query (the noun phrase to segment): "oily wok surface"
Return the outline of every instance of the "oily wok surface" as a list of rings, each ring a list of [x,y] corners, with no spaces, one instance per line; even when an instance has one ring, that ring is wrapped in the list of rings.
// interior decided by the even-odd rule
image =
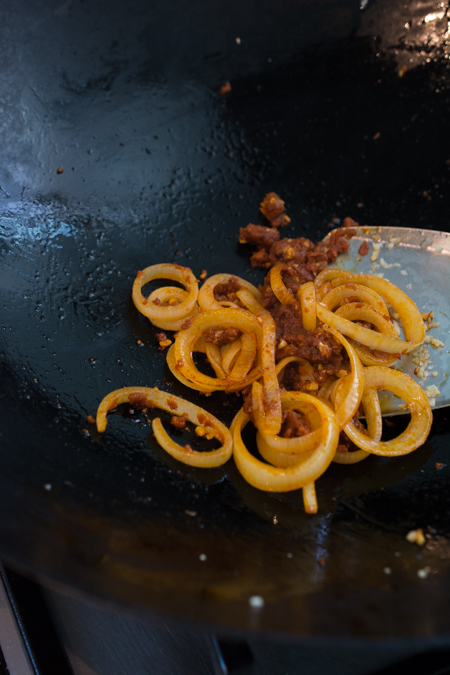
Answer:
[[[229,424],[241,401],[218,393],[207,399],[175,382],[165,364],[165,354],[157,350],[156,329],[133,308],[130,293],[136,271],[156,262],[174,262],[211,273],[227,271],[259,284],[264,276],[249,266],[250,249],[237,243],[238,227],[258,220],[258,202],[272,189],[284,197],[292,221],[284,235],[323,238],[333,220],[350,215],[361,223],[448,230],[449,158],[445,141],[449,108],[448,68],[443,17],[424,21],[436,8],[374,1],[363,10],[353,2],[247,5],[220,3],[213,9],[201,3],[146,6],[113,2],[107,16],[98,3],[24,3],[24,19],[3,5],[1,52],[6,75],[2,85],[0,184],[1,326],[0,361],[0,552],[9,563],[119,604],[231,628],[270,631],[294,637],[429,639],[448,635],[449,556],[448,427],[446,410],[437,411],[427,444],[410,456],[393,460],[373,457],[354,467],[332,466],[318,482],[319,515],[304,514],[301,492],[283,495],[259,493],[242,480],[232,462],[218,470],[195,470],[178,464],[158,448],[142,416],[112,415],[103,438],[86,422],[108,390],[130,385],[156,386],[189,398]],[[424,548],[406,542],[407,531],[422,526],[428,537]],[[264,597],[264,608],[255,611],[248,603],[253,594]],[[397,418],[386,432],[396,436],[405,422]],[[233,89],[224,97],[217,92],[226,79]],[[401,27],[410,20],[412,33],[404,38]]]

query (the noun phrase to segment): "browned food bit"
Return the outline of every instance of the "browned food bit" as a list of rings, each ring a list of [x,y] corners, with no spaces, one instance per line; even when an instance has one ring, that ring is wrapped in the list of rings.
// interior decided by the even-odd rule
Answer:
[[[289,438],[301,436],[311,432],[311,426],[303,413],[293,410],[287,410],[283,412],[283,418],[281,430],[279,435],[285,438]]]
[[[261,213],[270,223],[272,227],[281,227],[286,225],[292,220],[284,213],[285,209],[285,202],[274,192],[270,192],[266,194],[260,206]]]
[[[238,329],[233,327],[223,327],[218,328],[212,328],[206,331],[203,335],[205,342],[215,344],[221,346],[232,342],[241,336],[242,332]]]
[[[94,417],[90,415],[89,414],[86,418],[86,422],[90,424],[95,424],[96,421]]]
[[[355,229],[345,227],[337,229],[329,235],[327,239],[316,244],[303,237],[297,238],[287,238],[275,241],[268,250],[267,248],[268,242],[264,239],[264,243],[254,242],[260,250],[251,256],[251,263],[253,267],[269,267],[282,263],[292,266],[296,269],[299,277],[299,284],[311,281],[331,262],[335,261],[339,254],[347,251],[349,247],[348,239],[355,235]],[[240,240],[249,243],[253,243],[252,236],[253,230],[248,231],[248,227],[240,229]]]
[[[60,167],[58,168],[57,169],[57,174],[61,174],[63,173],[63,169]]]
[[[343,224],[343,228],[355,228],[359,227],[359,225],[355,220],[348,216],[344,218]]]
[[[367,241],[363,241],[358,249],[358,253],[360,256],[364,256],[368,254],[370,249],[369,245]]]
[[[168,347],[172,344],[172,340],[169,339],[164,332],[162,332],[157,334],[157,338],[159,345],[159,350],[162,351]]]
[[[304,328],[297,302],[287,305],[282,304],[275,295],[272,289],[270,275],[266,275],[264,284],[260,289],[263,305],[272,315],[276,323],[277,337],[276,361],[289,356],[296,356],[309,360],[313,369],[313,376],[305,374],[298,363],[289,364],[285,371],[283,384],[288,390],[315,393],[330,375],[339,376],[349,367],[348,360],[340,345],[328,331],[321,327],[309,331]],[[354,227],[358,225],[352,218],[345,218],[343,228],[338,228],[328,236],[326,240],[315,244],[304,237],[280,239],[278,230],[251,224],[245,228],[241,228],[239,236],[240,242],[255,245],[259,250],[251,256],[252,266],[269,268],[275,265],[282,265],[281,274],[285,287],[296,298],[299,287],[306,282],[311,281],[330,263],[335,261],[339,254],[349,250],[349,241],[356,233]]]
[[[273,244],[279,240],[280,236],[279,230],[251,223],[245,227],[241,227],[239,231],[239,243],[245,243],[256,246],[260,249],[263,249],[269,252]]]
[[[277,324],[277,343],[276,360],[278,361],[288,356],[296,356],[309,360],[312,365],[321,363],[323,368],[320,373],[336,374],[344,367],[341,347],[331,334],[322,327],[309,331],[305,330],[296,303],[289,305],[283,305],[277,300],[269,309]]]
[[[183,415],[179,416],[173,416],[170,423],[178,430],[183,430],[186,428],[187,414],[183,412]]]
[[[434,466],[435,470],[439,471],[446,467],[447,465],[445,463],[441,462],[436,462]]]
[[[219,90],[219,94],[221,95],[225,95],[231,91],[232,89],[231,85],[229,81],[226,81],[221,87]]]
[[[329,362],[311,362],[311,370],[307,369],[299,363],[291,363],[286,366],[283,377],[283,387],[289,391],[297,391],[315,394],[330,375],[337,375],[337,373],[345,369],[343,362],[343,358],[337,344],[333,344],[333,348]],[[299,348],[287,343],[286,341],[281,340],[278,346],[277,354],[284,354],[283,350],[287,347],[286,351],[296,351],[297,353],[290,355],[299,356],[299,352],[306,352],[305,347]],[[329,340],[332,337],[327,334]]]
[[[178,407],[178,405],[176,401],[173,396],[170,396],[167,401],[168,404],[171,410],[176,410]]]
[[[194,318],[187,318],[182,324],[180,328],[180,330],[184,330],[188,329],[192,325],[193,319]]]
[[[199,278],[202,280],[204,280],[207,276],[207,270],[203,269],[201,273]]]
[[[145,396],[145,394],[139,392],[135,392],[137,393],[130,394],[129,401],[130,401],[130,405],[141,410],[145,415],[149,409],[152,410],[156,407],[153,401],[152,401]]]
[[[223,284],[217,284],[214,288],[214,296],[216,301],[221,302],[227,301],[234,302],[239,302],[236,292],[242,288],[237,278],[232,275],[227,282]]]

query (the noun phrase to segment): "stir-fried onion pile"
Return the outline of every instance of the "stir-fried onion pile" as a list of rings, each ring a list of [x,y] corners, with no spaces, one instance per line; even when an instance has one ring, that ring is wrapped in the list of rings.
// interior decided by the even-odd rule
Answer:
[[[422,388],[406,374],[392,368],[401,356],[410,353],[425,340],[425,328],[419,309],[405,293],[385,279],[366,274],[355,274],[335,269],[325,269],[314,281],[300,285],[296,298],[283,282],[281,265],[270,270],[270,286],[282,305],[296,304],[305,331],[314,331],[319,325],[341,345],[347,356],[348,366],[339,377],[330,375],[314,393],[303,391],[286,391],[282,385],[286,365],[296,362],[308,381],[314,380],[314,368],[308,360],[293,355],[276,362],[276,326],[272,315],[262,306],[260,291],[245,280],[226,274],[213,275],[200,287],[191,269],[171,264],[158,264],[139,272],[134,283],[132,296],[136,308],[159,328],[175,331],[175,339],[167,354],[167,363],[174,376],[186,386],[209,395],[213,391],[244,392],[247,404],[237,414],[229,430],[211,414],[188,401],[153,388],[129,387],[108,394],[98,408],[97,425],[99,432],[105,431],[107,412],[125,402],[142,407],[163,409],[194,424],[198,435],[219,439],[220,447],[209,452],[199,452],[174,442],[166,432],[159,418],[153,420],[153,432],[159,444],[178,461],[197,467],[218,467],[234,456],[237,468],[249,483],[258,489],[279,492],[302,488],[306,512],[317,512],[315,482],[333,461],[343,464],[357,463],[372,454],[392,457],[410,453],[423,444],[430,430],[433,415]],[[409,425],[396,439],[382,442],[382,424],[378,389],[391,391],[405,402],[411,414]],[[288,410],[300,413],[305,423],[305,433],[288,437],[282,435],[282,420]],[[257,430],[256,442],[262,460],[250,453],[243,442],[241,431],[251,419]],[[146,299],[141,288],[151,280],[164,278],[179,281],[185,288],[167,286],[154,291]],[[232,278],[235,288],[232,300],[216,300],[215,286],[228,283]],[[192,358],[195,352],[204,352],[216,376],[203,374]],[[406,339],[401,339],[391,318],[389,307],[400,319]],[[343,433],[352,441],[348,449],[339,442]],[[365,416],[366,427],[357,419]]]

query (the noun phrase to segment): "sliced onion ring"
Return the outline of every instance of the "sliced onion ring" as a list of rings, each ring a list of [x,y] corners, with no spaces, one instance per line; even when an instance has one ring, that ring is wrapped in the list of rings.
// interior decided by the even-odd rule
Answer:
[[[200,307],[204,310],[219,309],[224,306],[238,307],[237,304],[227,301],[217,301],[214,295],[214,289],[219,284],[227,284],[231,277],[232,278],[236,279],[241,288],[247,289],[255,298],[259,302],[261,302],[261,295],[258,289],[249,282],[235,275],[224,273],[219,273],[208,278],[201,287],[198,296],[198,302]]]
[[[414,302],[399,288],[385,279],[373,275],[361,274],[355,274],[335,269],[327,269],[320,273],[315,281],[316,288],[326,282],[335,287],[347,282],[354,282],[368,287],[377,292],[392,305],[399,315],[404,329],[406,341],[398,340],[397,345],[386,337],[383,343],[375,342],[371,345],[366,341],[342,331],[342,327],[334,326],[342,332],[370,347],[391,353],[399,353],[406,354],[411,352],[425,340],[425,326],[420,312]],[[325,308],[321,307],[321,311],[328,312]],[[390,348],[385,348],[389,342]],[[370,334],[366,335],[370,340]],[[397,346],[401,343],[401,349]]]
[[[237,413],[232,425],[232,430],[234,445],[234,458],[238,469],[248,483],[261,490],[286,492],[305,486],[318,478],[326,470],[333,458],[337,445],[339,433],[339,426],[332,410],[326,405],[314,397],[307,394],[296,392],[288,392],[289,397],[295,396],[299,400],[308,402],[315,405],[321,416],[322,422],[322,438],[318,447],[298,465],[288,468],[278,468],[262,462],[251,455],[246,448],[241,436],[242,429],[248,423],[249,418],[242,409]]]
[[[365,388],[363,394],[361,402],[366,420],[367,426],[367,432],[369,437],[376,441],[381,440],[382,430],[382,422],[381,409],[377,390]],[[371,454],[364,450],[361,449],[348,452],[336,452],[333,461],[342,464],[355,464],[367,458]],[[339,400],[342,386],[338,385],[335,399]]]
[[[172,344],[167,352],[166,361],[169,368],[174,377],[180,381],[181,383],[190,388],[201,392],[209,395],[217,389],[213,385],[199,384],[189,381],[180,371],[177,367],[177,363],[174,348],[174,344]],[[206,346],[205,351],[206,353]]]
[[[226,344],[221,347],[222,366],[226,373],[229,374],[231,370],[233,365],[233,361],[237,358],[242,346],[241,336],[231,343]]]
[[[379,333],[375,331],[354,323],[326,309],[321,303],[317,303],[317,315],[322,322],[335,329],[344,335],[371,348],[386,352],[393,354],[406,354],[415,349],[419,345],[403,341],[403,340]]]
[[[175,362],[175,367],[187,380],[202,387],[210,387],[214,390],[235,391],[242,389],[261,376],[262,326],[260,321],[251,313],[243,309],[221,307],[220,309],[204,311],[195,317],[189,327],[176,334],[173,354]],[[223,326],[238,328],[242,333],[256,333],[258,340],[258,353],[257,366],[251,370],[245,378],[239,382],[233,382],[228,377],[224,379],[211,377],[200,372],[194,363],[192,356],[192,352],[197,341],[207,329]]]
[[[184,319],[193,311],[197,301],[198,291],[198,283],[191,269],[189,268],[167,263],[149,266],[144,271],[139,271],[133,284],[132,297],[134,303],[137,309],[151,320],[164,321],[171,321]],[[177,281],[186,287],[187,297],[180,304],[173,306],[160,306],[156,305],[152,302],[149,303],[142,293],[142,287],[149,282],[156,279],[169,279]],[[172,288],[173,293],[177,291],[177,288]]]
[[[226,379],[226,374],[222,367],[222,363],[221,356],[220,347],[216,344],[209,342],[205,344],[205,350],[207,358],[217,377],[222,379]]]
[[[315,482],[312,482],[303,487],[303,494],[304,508],[306,513],[314,514],[318,512],[318,505],[315,487]]]
[[[255,360],[257,352],[257,338],[256,333],[244,333],[241,338],[241,350],[231,371],[228,378],[232,381],[240,381],[245,379]]]
[[[139,387],[126,387],[109,393],[101,402],[98,409],[96,422],[98,431],[101,433],[105,431],[107,424],[107,413],[121,404],[128,402],[133,405],[151,408],[157,407],[175,415],[185,415],[191,423],[205,427],[223,444],[220,448],[207,452],[198,452],[187,446],[182,446],[174,442],[166,433],[159,418],[153,420],[153,430],[158,443],[170,454],[176,459],[191,466],[200,467],[217,467],[225,463],[232,455],[232,440],[230,430],[215,417],[203,409],[181,398],[155,388]]]
[[[388,319],[380,315],[376,309],[364,303],[352,302],[344,305],[336,310],[335,314],[351,321],[362,321],[371,323],[378,328],[379,332],[386,335],[397,338],[397,334],[388,314]],[[352,342],[354,347],[363,364],[367,366],[374,365],[380,365],[389,367],[395,365],[401,354],[389,354],[385,352],[380,352],[377,356],[368,346]]]
[[[358,356],[352,345],[339,332],[328,326],[326,326],[327,331],[331,333],[335,339],[343,345],[350,359],[351,373],[346,378],[347,387],[346,388],[346,394],[342,401],[336,408],[336,416],[342,429],[348,423],[358,410],[361,400],[364,387],[364,369]]]
[[[365,368],[365,388],[370,389],[381,389],[393,392],[395,396],[404,399],[411,413],[411,419],[407,428],[395,439],[388,441],[372,440],[357,430],[355,426],[350,422],[346,425],[344,431],[354,444],[366,451],[377,455],[393,457],[407,454],[416,449],[424,443],[431,428],[432,418],[431,408],[423,390],[414,380],[407,375],[396,370],[378,366]]]
[[[313,282],[308,282],[301,285],[298,290],[298,297],[300,302],[303,327],[308,331],[317,329],[317,316],[316,305],[315,288]]]
[[[270,434],[276,434],[280,432],[282,418],[281,409],[280,392],[275,363],[276,339],[276,325],[274,320],[270,313],[247,291],[244,289],[237,292],[239,298],[247,308],[250,311],[256,315],[261,323],[262,330],[261,345],[260,349],[261,353],[261,370],[263,378],[264,388],[264,396],[266,407],[264,417],[264,425],[260,430]]]
[[[285,455],[295,455],[299,459],[298,455],[312,450],[317,446],[321,439],[322,434],[321,429],[321,418],[315,406],[288,397],[290,393],[297,393],[295,392],[286,392],[282,394],[282,404],[283,410],[297,410],[305,414],[311,426],[311,432],[302,436],[286,438],[275,435],[270,435],[258,431],[257,440],[258,448],[264,447]],[[276,465],[277,464],[262,453],[266,460]]]
[[[317,290],[318,299],[331,311],[333,310],[344,300],[355,298],[359,301],[363,302],[372,306],[385,318],[389,321],[389,312],[385,302],[381,296],[370,288],[364,286],[359,284],[348,282],[338,286],[329,290],[320,298],[321,290],[326,288],[324,285]]]
[[[259,433],[256,436],[257,445],[259,452],[264,459],[273,466],[279,468],[287,468],[296,466],[312,455],[315,448],[305,453],[289,454],[277,451],[264,443]],[[321,436],[320,429],[317,437],[318,441],[315,445],[316,448],[320,442]]]
[[[291,292],[287,289],[282,278],[281,273],[284,265],[276,265],[270,269],[270,284],[273,292],[279,301],[284,305],[289,305],[295,302],[295,299]]]
[[[188,293],[183,289],[175,287],[163,287],[152,292],[147,299],[147,307],[151,307],[154,306],[154,300],[158,299],[160,302],[157,309],[164,310],[171,306],[166,303],[171,300],[176,300],[179,305],[187,299]],[[197,313],[198,309],[196,304],[192,310],[192,311],[182,318],[174,320],[168,319],[162,320],[155,318],[151,319],[152,324],[164,330],[178,331],[186,320],[193,317]]]

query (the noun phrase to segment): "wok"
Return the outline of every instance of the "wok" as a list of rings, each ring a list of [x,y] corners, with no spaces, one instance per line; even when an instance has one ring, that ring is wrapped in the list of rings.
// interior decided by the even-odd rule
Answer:
[[[318,482],[319,515],[305,516],[299,494],[264,494],[244,483],[231,462],[222,469],[202,471],[179,465],[157,448],[149,429],[127,416],[112,416],[102,439],[85,421],[108,391],[126,385],[157,386],[188,398],[230,423],[240,399],[217,394],[207,400],[175,382],[157,348],[156,331],[132,306],[129,291],[137,270],[163,260],[214,273],[228,270],[259,284],[263,275],[249,265],[249,250],[237,242],[238,228],[258,218],[258,203],[269,189],[282,194],[292,221],[285,235],[323,238],[333,220],[350,215],[362,224],[417,227],[448,231],[450,154],[447,140],[449,101],[447,10],[436,2],[286,0],[255,2],[101,2],[23,0],[20,13],[9,3],[1,2],[0,244],[1,340],[0,552],[4,560],[36,577],[48,578],[121,605],[238,630],[267,631],[297,638],[423,640],[428,644],[447,640],[450,633],[448,413],[439,409],[427,444],[412,455],[393,460],[374,457],[353,467],[334,466]],[[427,534],[424,548],[407,542],[404,535],[420,526]],[[249,597],[263,596],[263,608],[251,608]],[[233,90],[224,97],[217,92],[227,79]]]

